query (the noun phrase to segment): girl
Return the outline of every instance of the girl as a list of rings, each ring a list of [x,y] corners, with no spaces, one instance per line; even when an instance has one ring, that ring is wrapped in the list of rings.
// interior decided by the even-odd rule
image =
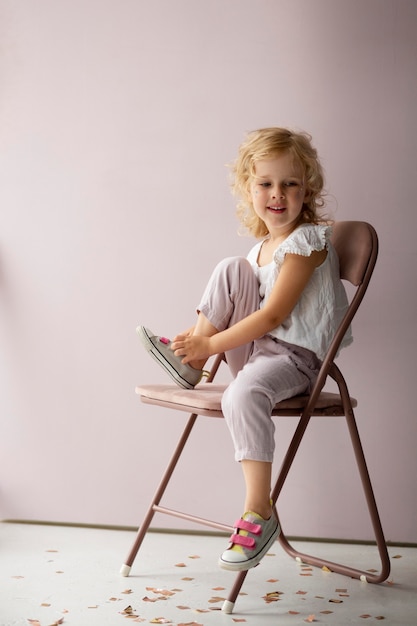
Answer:
[[[200,381],[207,358],[223,351],[234,378],[224,393],[222,409],[234,443],[236,460],[241,463],[246,488],[245,513],[236,523],[229,545],[220,557],[219,564],[224,569],[240,571],[256,566],[269,549],[281,530],[271,506],[271,473],[274,450],[274,425],[271,415],[274,405],[281,400],[309,391],[317,376],[320,364],[347,307],[347,297],[339,277],[338,258],[329,240],[331,228],[319,218],[318,209],[323,206],[323,172],[309,135],[282,128],[265,128],[249,134],[240,148],[233,170],[234,178],[233,191],[239,197],[238,214],[243,225],[260,240],[249,253],[247,259],[235,257],[225,259],[214,270],[199,305],[196,326],[169,340],[142,327],[137,329],[142,342],[151,354],[166,370],[176,383],[185,388],[192,388]],[[352,339],[349,331],[342,345],[347,345]]]

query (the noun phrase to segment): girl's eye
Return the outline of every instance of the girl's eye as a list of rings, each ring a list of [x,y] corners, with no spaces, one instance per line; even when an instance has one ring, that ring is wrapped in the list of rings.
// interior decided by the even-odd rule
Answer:
[[[260,186],[264,188],[267,188],[271,186],[271,183],[267,182],[264,182],[260,183]]]
[[[284,186],[289,187],[294,187],[298,186],[298,183],[294,181],[289,181],[284,183]]]

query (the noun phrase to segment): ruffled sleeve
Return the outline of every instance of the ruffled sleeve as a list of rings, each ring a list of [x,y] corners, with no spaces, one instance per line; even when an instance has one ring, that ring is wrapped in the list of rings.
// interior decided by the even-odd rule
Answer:
[[[328,243],[331,235],[331,227],[327,225],[304,224],[291,233],[287,238],[276,250],[274,254],[274,260],[278,268],[280,268],[285,258],[285,254],[296,254],[304,256],[310,256],[313,251],[321,251],[328,247]]]

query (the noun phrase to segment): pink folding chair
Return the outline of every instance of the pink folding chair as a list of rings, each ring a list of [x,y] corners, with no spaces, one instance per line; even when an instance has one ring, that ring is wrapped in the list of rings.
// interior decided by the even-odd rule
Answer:
[[[283,530],[278,539],[284,550],[298,561],[372,583],[380,583],[387,579],[390,571],[390,563],[382,527],[353,410],[358,402],[350,396],[346,382],[339,368],[334,361],[343,337],[364,297],[376,262],[378,251],[378,239],[374,228],[368,223],[355,221],[335,222],[333,227],[332,242],[339,256],[341,278],[356,287],[347,312],[337,331],[321,367],[318,378],[310,395],[297,396],[278,403],[271,414],[275,417],[288,416],[298,417],[298,423],[272,490],[271,499],[275,507],[306,430],[313,416],[344,417],[347,424],[381,563],[380,572],[358,569],[297,551],[289,542]],[[199,417],[211,417],[222,418],[221,399],[226,385],[212,382],[225,356],[217,355],[208,379],[193,390],[184,390],[173,384],[163,384],[139,386],[136,390],[142,402],[190,414],[183,431],[124,564],[121,569],[121,574],[127,577],[155,513],[166,514],[207,526],[218,530],[231,531],[229,526],[191,514],[162,506],[161,501],[180,457],[189,439],[190,434]],[[247,573],[243,571],[237,574],[235,582],[223,607],[224,612],[231,613]],[[338,393],[330,393],[322,390],[328,378],[333,379],[338,386]]]

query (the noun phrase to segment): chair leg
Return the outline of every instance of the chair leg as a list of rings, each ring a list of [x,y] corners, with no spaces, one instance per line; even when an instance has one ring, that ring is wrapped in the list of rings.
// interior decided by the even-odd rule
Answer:
[[[232,614],[236,600],[241,588],[248,573],[248,570],[238,573],[232,588],[227,599],[223,602],[222,611],[227,614]]]
[[[291,556],[300,562],[319,567],[326,567],[332,571],[367,582],[380,583],[387,579],[390,572],[390,561],[370,478],[352,407],[346,413],[346,419],[358,468],[376,540],[381,562],[381,571],[375,574],[371,572],[362,570],[301,553],[291,546],[282,530],[278,540],[285,551]],[[275,504],[279,496],[309,421],[301,417],[281,469],[272,494],[272,499]]]
[[[146,515],[138,531],[136,538],[126,559],[119,572],[124,576],[129,576],[130,571],[137,554],[158,506],[165,491],[186,443],[198,416],[197,414],[191,414],[187,422],[181,437],[163,476],[159,486],[156,491]]]

